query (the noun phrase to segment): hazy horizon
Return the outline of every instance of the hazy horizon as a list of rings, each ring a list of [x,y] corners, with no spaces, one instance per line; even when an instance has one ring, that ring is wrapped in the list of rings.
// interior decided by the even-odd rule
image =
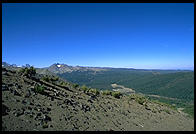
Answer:
[[[38,67],[47,67],[58,62],[73,66],[109,67],[118,68],[153,69],[183,69],[194,70],[194,3],[2,3],[2,60],[11,64],[23,65],[28,64]]]
[[[76,67],[76,66],[85,67],[98,67],[105,68],[103,67],[108,68],[125,68],[130,69],[128,68],[132,69],[130,68],[137,69],[143,69],[152,70],[150,69],[155,70],[192,70],[193,72],[194,68],[195,67],[191,67],[177,68],[167,68],[163,69],[159,68],[136,68],[129,66],[131,67],[119,67],[105,66],[96,66],[82,65],[77,65],[79,64],[75,65],[72,65],[64,63],[54,62],[56,63],[53,63],[47,66],[37,66],[29,64],[29,65],[37,68],[45,68],[51,66],[51,65],[59,63],[60,64],[67,64],[65,65]],[[24,63],[26,64],[15,64],[19,67],[21,67],[26,65],[27,64],[29,63]],[[12,65],[16,63],[9,63],[5,61],[1,61],[4,62],[5,62],[11,65]]]

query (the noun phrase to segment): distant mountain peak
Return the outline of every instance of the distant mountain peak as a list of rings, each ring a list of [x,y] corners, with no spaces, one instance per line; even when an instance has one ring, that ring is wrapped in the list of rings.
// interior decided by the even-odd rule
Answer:
[[[94,72],[99,71],[103,71],[107,69],[93,67],[89,67],[77,66],[79,65],[75,66],[70,66],[66,64],[54,63],[56,64],[53,64],[47,68],[50,72],[62,74],[63,73],[77,71],[82,71],[80,72],[87,71],[96,71]]]
[[[57,65],[57,67],[61,67],[63,65],[58,64],[60,65]]]

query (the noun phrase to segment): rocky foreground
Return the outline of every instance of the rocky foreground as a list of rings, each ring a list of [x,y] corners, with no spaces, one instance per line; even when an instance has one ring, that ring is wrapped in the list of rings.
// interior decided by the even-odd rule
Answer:
[[[116,98],[110,95],[97,94],[88,92],[86,92],[79,87],[59,79],[52,82],[43,80],[41,75],[37,74],[33,77],[25,76],[17,71],[7,69],[3,67],[2,72],[2,131],[50,131],[50,130],[57,131],[63,130],[64,131],[109,131],[113,130],[126,131],[165,131],[172,130],[194,131],[194,120],[187,117],[181,113],[166,106],[149,101],[141,102],[143,103],[137,101],[136,97],[124,96],[124,95],[119,98]],[[43,86],[45,90],[39,93],[35,90],[36,86]]]

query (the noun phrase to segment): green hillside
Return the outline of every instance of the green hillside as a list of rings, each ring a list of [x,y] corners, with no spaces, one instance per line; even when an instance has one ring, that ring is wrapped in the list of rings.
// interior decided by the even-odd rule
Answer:
[[[68,80],[71,82],[80,84],[81,85],[86,85],[95,88],[104,89],[102,90],[108,89],[112,89],[111,84],[114,83],[128,87],[133,89],[137,92],[140,92],[146,94],[155,94],[157,95],[169,97],[181,99],[185,100],[190,101],[194,99],[194,72],[192,71],[181,71],[165,70],[167,71],[161,70],[145,70],[125,69],[110,69],[107,71],[96,72],[90,71],[82,72],[76,71],[69,73],[59,74],[59,76]]]

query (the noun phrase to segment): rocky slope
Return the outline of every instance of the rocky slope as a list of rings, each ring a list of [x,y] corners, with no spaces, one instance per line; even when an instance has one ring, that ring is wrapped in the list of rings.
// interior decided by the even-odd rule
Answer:
[[[91,130],[100,131],[104,131],[117,130],[124,131],[128,130],[132,131],[136,130],[141,131],[148,130],[146,131],[157,130],[194,130],[194,121],[179,112],[164,105],[158,104],[147,100],[141,103],[142,102],[137,101],[137,95],[131,97],[129,96],[121,96],[119,99],[109,95],[97,94],[83,91],[81,87],[69,83],[60,79],[52,80],[54,81],[42,80],[43,76],[38,74],[32,77],[28,77],[19,72],[3,68],[2,71],[2,131],[16,131],[20,130],[24,131],[28,130],[33,131],[48,131],[52,130],[75,131],[87,131]],[[39,93],[39,92],[35,90],[37,86],[44,87],[44,91]]]

